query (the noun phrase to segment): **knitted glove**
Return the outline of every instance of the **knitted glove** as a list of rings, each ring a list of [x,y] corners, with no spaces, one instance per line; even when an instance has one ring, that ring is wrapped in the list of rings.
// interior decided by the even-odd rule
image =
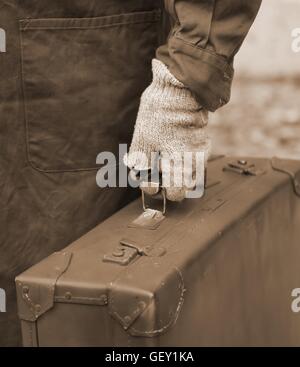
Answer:
[[[165,65],[157,59],[153,59],[152,63],[153,79],[152,83],[143,93],[137,118],[133,138],[129,152],[124,158],[124,162],[127,166],[135,171],[147,170],[153,168],[153,153],[159,153],[161,157],[160,169],[163,175],[162,185],[166,190],[166,195],[169,200],[180,201],[186,196],[187,192],[193,190],[196,171],[197,153],[202,152],[203,164],[202,177],[204,173],[204,169],[210,152],[210,141],[207,134],[208,112],[201,107],[190,90],[174,77]],[[155,194],[158,188],[142,182],[141,188],[148,194]],[[169,178],[167,184],[163,181],[165,176]],[[182,170],[175,168],[182,167]],[[189,152],[189,156],[184,154]],[[185,161],[184,156],[188,157]]]

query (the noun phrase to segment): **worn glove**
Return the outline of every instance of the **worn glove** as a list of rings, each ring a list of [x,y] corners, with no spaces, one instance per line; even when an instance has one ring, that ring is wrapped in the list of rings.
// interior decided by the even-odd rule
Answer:
[[[129,152],[124,158],[124,163],[131,169],[135,171],[143,171],[153,168],[153,153],[159,153],[161,158],[160,168],[163,179],[162,185],[166,190],[166,195],[169,200],[180,201],[186,197],[187,192],[193,190],[195,184],[196,169],[198,156],[202,157],[203,170],[199,173],[204,176],[204,170],[210,151],[210,140],[207,134],[208,112],[201,107],[190,90],[174,77],[165,65],[157,59],[152,60],[153,81],[142,95],[131,146]],[[151,195],[157,193],[157,187],[143,181],[141,185],[142,190]]]

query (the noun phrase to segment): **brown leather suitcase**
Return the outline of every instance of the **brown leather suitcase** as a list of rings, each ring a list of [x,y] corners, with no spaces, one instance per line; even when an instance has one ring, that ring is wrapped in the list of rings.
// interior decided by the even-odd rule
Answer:
[[[300,189],[297,180],[300,176],[300,161],[273,159],[241,159],[221,157],[209,163],[207,189],[204,197],[200,199],[188,199],[179,204],[169,203],[163,221],[159,212],[147,211],[139,220],[135,220],[141,213],[141,201],[137,200],[114,215],[61,252],[55,253],[16,278],[19,312],[25,346],[251,346],[300,345],[300,317],[291,311],[292,290],[300,285]]]

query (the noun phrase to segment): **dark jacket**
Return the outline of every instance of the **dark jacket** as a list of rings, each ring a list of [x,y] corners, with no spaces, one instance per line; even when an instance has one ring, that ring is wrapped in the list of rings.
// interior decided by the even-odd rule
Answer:
[[[229,101],[232,81],[234,72],[233,67],[234,58],[249,30],[255,18],[262,0],[165,0],[165,6],[172,18],[174,24],[167,43],[161,46],[157,52],[157,57],[167,64],[174,75],[187,86],[196,93],[201,104],[209,110],[214,111]]]
[[[7,314],[0,314],[0,346],[20,344],[19,324],[17,316],[14,281],[15,276],[54,251],[61,249],[96,225],[135,197],[138,192],[127,188],[99,188],[96,184],[96,174],[101,165],[96,164],[97,154],[104,150],[118,155],[119,143],[130,143],[141,94],[151,81],[151,60],[158,48],[158,57],[168,64],[175,75],[194,90],[204,105],[211,109],[219,107],[219,99],[228,100],[232,73],[232,57],[240,45],[258,9],[259,1],[167,1],[166,5],[176,22],[167,45],[163,46],[170,28],[168,16],[164,12],[164,4],[159,0],[0,0],[0,26],[6,33],[6,52],[0,54],[0,285],[7,293]]]

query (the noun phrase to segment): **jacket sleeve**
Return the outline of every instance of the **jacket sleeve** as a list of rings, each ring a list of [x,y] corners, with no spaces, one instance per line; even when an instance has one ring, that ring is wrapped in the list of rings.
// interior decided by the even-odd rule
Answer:
[[[194,92],[201,105],[210,111],[214,111],[228,102],[230,98],[231,86],[234,72],[233,67],[234,57],[242,44],[258,12],[262,0],[165,0],[165,7],[171,17],[172,29],[166,43],[157,49],[156,57],[167,65],[174,76]]]

